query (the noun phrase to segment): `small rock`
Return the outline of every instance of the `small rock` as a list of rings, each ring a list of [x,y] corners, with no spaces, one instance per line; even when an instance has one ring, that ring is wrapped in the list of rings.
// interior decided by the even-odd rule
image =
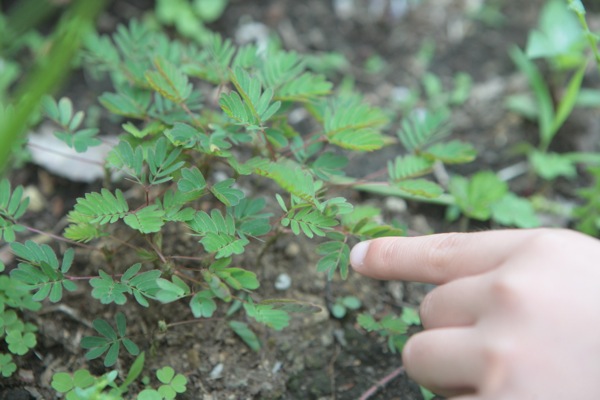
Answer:
[[[286,273],[280,273],[277,278],[274,285],[275,289],[282,291],[289,289],[291,286],[292,280],[290,276]]]
[[[209,378],[214,380],[219,379],[222,377],[222,373],[224,368],[224,364],[220,363],[213,368],[209,375]]]
[[[35,212],[39,212],[43,210],[47,206],[45,198],[38,188],[32,185],[28,185],[24,190],[23,197],[28,197],[29,201],[28,210]]]
[[[406,212],[407,208],[407,204],[405,200],[398,197],[387,197],[385,200],[385,207],[388,211],[396,213],[401,213]]]
[[[274,374],[278,373],[281,369],[283,365],[284,364],[280,361],[276,361],[271,371]]]
[[[284,254],[289,258],[295,258],[300,252],[300,247],[298,243],[294,242],[290,242],[286,247],[284,251]]]
[[[387,290],[397,303],[401,303],[403,300],[404,296],[404,292],[403,283],[399,281],[391,281],[387,282]]]
[[[337,17],[343,20],[349,19],[355,14],[356,8],[353,0],[334,0],[334,10]]]

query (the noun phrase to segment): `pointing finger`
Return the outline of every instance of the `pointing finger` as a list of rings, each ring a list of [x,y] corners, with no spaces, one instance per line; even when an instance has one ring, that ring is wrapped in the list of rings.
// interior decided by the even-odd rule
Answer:
[[[395,279],[440,284],[462,277],[479,274],[493,269],[499,266],[530,238],[543,231],[551,232],[554,230],[531,229],[533,230],[505,230],[470,233],[449,233],[415,237],[386,237],[356,244],[351,253],[351,262],[354,269],[360,273],[378,279]]]

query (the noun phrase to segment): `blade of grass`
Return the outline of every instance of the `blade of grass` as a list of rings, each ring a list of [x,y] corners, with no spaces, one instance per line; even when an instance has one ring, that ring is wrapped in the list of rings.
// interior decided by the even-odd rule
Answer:
[[[1,174],[6,167],[9,156],[17,140],[27,127],[31,117],[39,107],[40,99],[46,94],[50,93],[57,88],[69,72],[69,66],[84,36],[93,24],[94,19],[104,7],[106,2],[101,0],[93,1],[79,0],[70,7],[57,29],[57,36],[46,58],[40,61],[17,89],[13,102],[14,111],[0,122],[0,169]]]
[[[553,130],[554,112],[551,95],[549,90],[539,70],[533,62],[527,58],[525,54],[516,46],[509,48],[509,54],[517,66],[526,76],[537,101],[538,109],[538,121],[540,133],[540,150],[546,151],[555,133]]]
[[[552,125],[552,132],[556,133],[560,128],[571,113],[577,101],[587,64],[586,62],[580,66],[571,79],[564,94],[559,103]]]

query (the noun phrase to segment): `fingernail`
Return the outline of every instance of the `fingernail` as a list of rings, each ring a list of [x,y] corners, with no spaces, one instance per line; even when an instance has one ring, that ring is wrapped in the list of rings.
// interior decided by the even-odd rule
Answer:
[[[367,252],[370,245],[370,241],[365,241],[359,243],[353,247],[351,251],[350,258],[351,265],[355,268],[360,267],[364,264],[364,260]]]

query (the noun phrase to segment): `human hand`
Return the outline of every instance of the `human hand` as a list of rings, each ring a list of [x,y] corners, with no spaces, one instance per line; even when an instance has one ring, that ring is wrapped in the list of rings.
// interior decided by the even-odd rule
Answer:
[[[600,241],[573,231],[545,229],[441,234],[409,238],[381,238],[358,244],[352,249],[351,262],[357,272],[375,278],[426,282],[440,285],[426,296],[420,307],[421,320],[425,330],[412,336],[405,345],[402,356],[407,373],[418,382],[436,393],[456,400],[537,399],[600,399]]]

